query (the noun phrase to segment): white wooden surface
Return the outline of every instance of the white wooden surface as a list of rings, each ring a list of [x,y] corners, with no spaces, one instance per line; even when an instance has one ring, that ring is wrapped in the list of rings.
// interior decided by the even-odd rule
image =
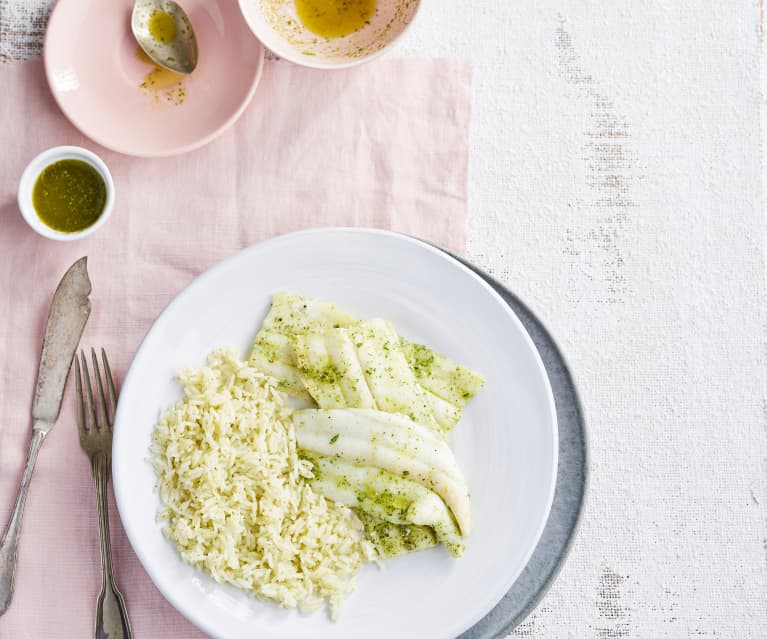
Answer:
[[[476,65],[470,188],[471,215],[469,257],[509,284],[547,322],[571,362],[589,420],[592,467],[590,498],[580,537],[563,572],[537,612],[511,636],[554,638],[767,638],[767,446],[765,245],[760,133],[760,61],[763,37],[763,8],[759,0],[638,0],[622,3],[588,0],[522,2],[425,0],[417,21],[392,55],[469,56]],[[0,0],[0,60],[38,56],[49,0]]]

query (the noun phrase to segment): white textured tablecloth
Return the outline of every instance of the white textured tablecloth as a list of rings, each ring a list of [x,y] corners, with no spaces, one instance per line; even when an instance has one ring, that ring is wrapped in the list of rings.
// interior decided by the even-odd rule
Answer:
[[[765,231],[760,133],[760,65],[764,36],[762,1],[635,0],[626,4],[592,0],[521,2],[424,0],[418,20],[392,55],[460,55],[474,59],[476,88],[470,182],[470,258],[509,284],[549,326],[570,361],[588,417],[591,460],[590,497],[580,534],[566,567],[538,610],[511,636],[553,638],[767,638],[767,449]],[[49,0],[0,0],[0,60],[38,56]]]

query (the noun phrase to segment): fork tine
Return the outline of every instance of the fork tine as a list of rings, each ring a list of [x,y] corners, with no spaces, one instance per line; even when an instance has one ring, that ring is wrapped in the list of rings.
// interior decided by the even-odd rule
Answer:
[[[90,376],[84,352],[81,349],[80,356],[84,380],[86,405],[86,430],[90,431],[97,426],[96,417],[94,407],[93,394],[90,380]]]
[[[76,408],[76,415],[78,428],[82,437],[85,430],[84,414],[83,407],[84,400],[80,366],[79,359],[76,355],[74,359],[75,366]]]
[[[97,423],[99,428],[107,428],[109,426],[106,413],[106,403],[104,391],[99,364],[95,349],[91,348],[92,361],[94,368],[94,376],[96,381],[97,395],[94,402],[97,411],[98,419]]]
[[[109,407],[108,412],[108,418],[109,426],[112,427],[115,414],[117,401],[116,396],[116,392],[112,374],[105,350],[102,347],[101,351],[103,364],[105,373],[105,377],[108,390]]]

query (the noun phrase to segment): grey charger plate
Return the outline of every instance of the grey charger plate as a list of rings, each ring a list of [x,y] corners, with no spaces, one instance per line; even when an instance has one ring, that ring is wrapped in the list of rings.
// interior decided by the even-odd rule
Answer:
[[[466,260],[449,252],[445,252],[483,278],[506,302],[519,318],[535,344],[546,369],[555,399],[559,438],[559,457],[555,493],[549,517],[541,537],[523,572],[500,602],[483,618],[457,639],[502,639],[527,618],[539,603],[561,570],[577,533],[587,488],[587,445],[584,415],[576,388],[567,364],[557,345],[543,325],[520,299],[494,278]]]

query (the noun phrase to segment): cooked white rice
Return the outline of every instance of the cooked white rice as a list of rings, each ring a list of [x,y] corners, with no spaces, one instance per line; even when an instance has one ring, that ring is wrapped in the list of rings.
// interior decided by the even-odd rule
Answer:
[[[186,397],[163,413],[155,429],[152,450],[163,507],[159,515],[168,538],[172,540],[185,561],[207,571],[219,582],[229,583],[284,606],[310,612],[328,601],[333,619],[337,617],[344,595],[353,589],[355,576],[363,563],[373,558],[374,550],[364,537],[363,528],[352,510],[314,493],[304,478],[311,477],[311,463],[298,459],[294,429],[281,393],[260,373],[227,348],[211,354],[206,368],[183,371],[179,376]]]

